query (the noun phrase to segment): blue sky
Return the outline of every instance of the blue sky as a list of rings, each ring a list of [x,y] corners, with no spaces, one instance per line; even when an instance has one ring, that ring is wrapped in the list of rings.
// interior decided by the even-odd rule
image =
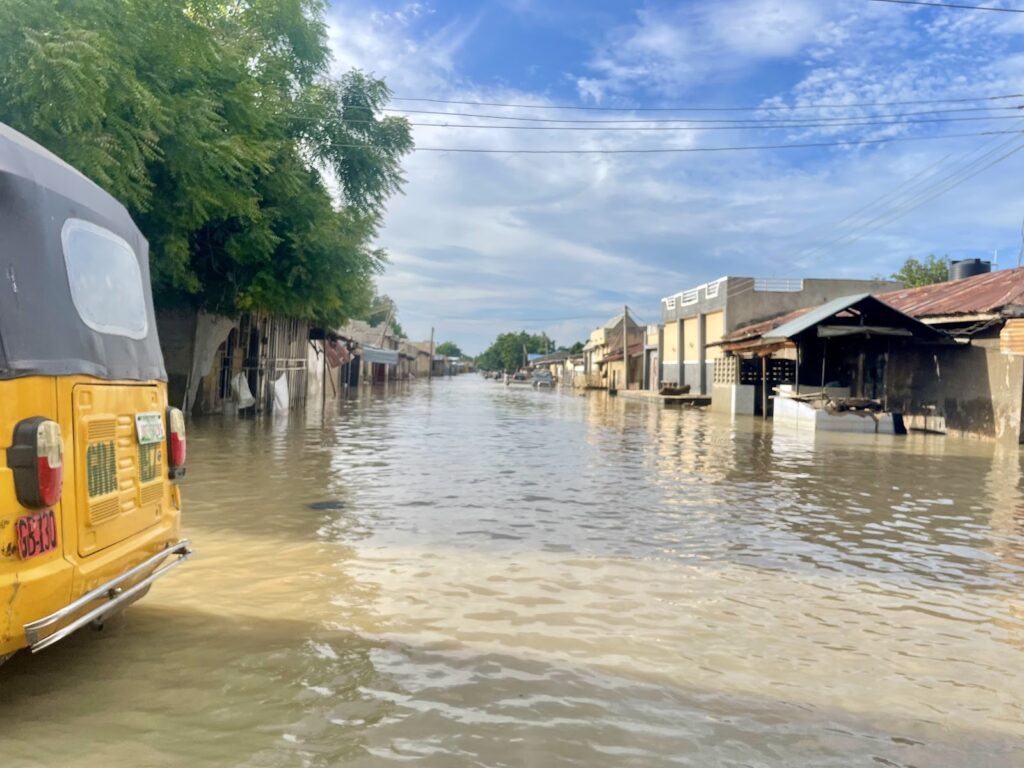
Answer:
[[[1024,142],[1014,135],[950,136],[1024,128],[1009,110],[919,115],[919,121],[968,116],[971,120],[878,126],[824,126],[777,129],[637,131],[532,131],[507,128],[530,123],[453,115],[412,115],[418,147],[630,149],[687,148],[933,137],[882,144],[737,152],[588,155],[502,155],[417,152],[408,159],[406,192],[392,202],[379,240],[392,259],[380,286],[398,302],[401,321],[411,336],[454,340],[476,353],[504,330],[546,331],[560,342],[574,342],[627,303],[643,321],[656,322],[660,298],[722,275],[868,277],[892,272],[909,255],[991,256],[998,249],[1000,266],[1015,266],[1021,245],[1023,152],[1001,159]],[[1024,99],[866,108],[792,109],[799,106],[1001,96],[1024,92],[1024,14],[947,10],[853,0],[719,0],[661,3],[512,0],[418,3],[338,0],[328,13],[336,69],[359,67],[386,79],[396,96],[529,105],[543,109],[394,101],[394,108],[555,119],[743,118],[862,120],[870,114],[1020,105]],[[683,106],[761,106],[759,112],[646,114],[628,109]],[[551,105],[614,107],[628,111],[567,111]],[[456,129],[437,123],[506,125],[500,129]]]

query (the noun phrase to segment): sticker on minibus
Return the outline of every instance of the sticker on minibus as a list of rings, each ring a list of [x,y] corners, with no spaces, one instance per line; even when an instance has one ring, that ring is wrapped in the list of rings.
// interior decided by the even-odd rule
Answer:
[[[57,534],[54,514],[52,510],[45,510],[34,514],[21,517],[16,520],[15,527],[19,557],[24,560],[49,552],[57,547]]]
[[[158,443],[165,439],[165,434],[162,414],[158,412],[143,412],[135,414],[135,418],[139,444],[144,445]]]

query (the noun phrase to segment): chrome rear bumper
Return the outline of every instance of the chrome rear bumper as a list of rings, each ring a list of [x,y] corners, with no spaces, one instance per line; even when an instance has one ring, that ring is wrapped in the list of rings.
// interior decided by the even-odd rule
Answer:
[[[104,584],[92,590],[53,614],[25,625],[24,629],[29,649],[34,653],[56,643],[92,621],[101,619],[118,608],[126,606],[140,597],[153,582],[178,566],[193,554],[190,540],[181,540]],[[74,620],[41,639],[40,632],[58,624],[74,616]],[[77,614],[94,602],[103,599],[107,601],[83,614]],[[126,589],[122,585],[147,572],[145,576]],[[175,560],[165,563],[171,556],[176,556]]]

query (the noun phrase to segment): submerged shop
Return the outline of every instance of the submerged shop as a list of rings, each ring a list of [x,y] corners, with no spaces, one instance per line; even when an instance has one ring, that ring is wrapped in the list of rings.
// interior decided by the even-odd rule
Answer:
[[[909,429],[1020,442],[1024,439],[1024,268],[994,272],[919,288],[848,296],[738,329],[722,338],[723,357],[715,363],[713,407],[735,413],[754,413],[806,428],[851,431],[898,432]]]

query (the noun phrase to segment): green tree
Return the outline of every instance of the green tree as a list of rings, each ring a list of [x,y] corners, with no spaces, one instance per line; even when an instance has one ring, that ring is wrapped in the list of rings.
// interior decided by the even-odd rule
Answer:
[[[386,294],[377,295],[375,291],[373,297],[369,303],[369,309],[362,318],[372,327],[377,327],[385,321],[389,321],[389,328],[396,337],[403,339],[408,338],[397,318],[398,312],[397,303]]]
[[[387,199],[402,187],[401,158],[413,147],[409,125],[403,118],[381,116],[389,95],[384,83],[354,70],[332,81],[322,0],[164,0],[0,0],[0,120],[35,139],[103,186],[128,207],[150,242],[154,291],[158,304],[191,306],[217,312],[262,309],[333,325],[366,309],[386,255],[372,246]]]
[[[937,258],[934,254],[930,254],[923,262],[912,257],[908,257],[900,269],[891,275],[892,279],[900,281],[907,287],[918,287],[946,281],[949,279],[949,268],[948,257]]]
[[[568,350],[573,355],[581,354],[584,347],[584,343],[580,341],[576,341]]]
[[[537,334],[529,334],[525,331],[501,333],[488,349],[483,352],[476,360],[477,367],[487,370],[517,370],[525,363],[525,354],[545,353],[555,348],[555,344],[545,333]]]
[[[446,341],[436,346],[435,353],[447,357],[463,357],[463,353],[456,343],[450,341]]]

